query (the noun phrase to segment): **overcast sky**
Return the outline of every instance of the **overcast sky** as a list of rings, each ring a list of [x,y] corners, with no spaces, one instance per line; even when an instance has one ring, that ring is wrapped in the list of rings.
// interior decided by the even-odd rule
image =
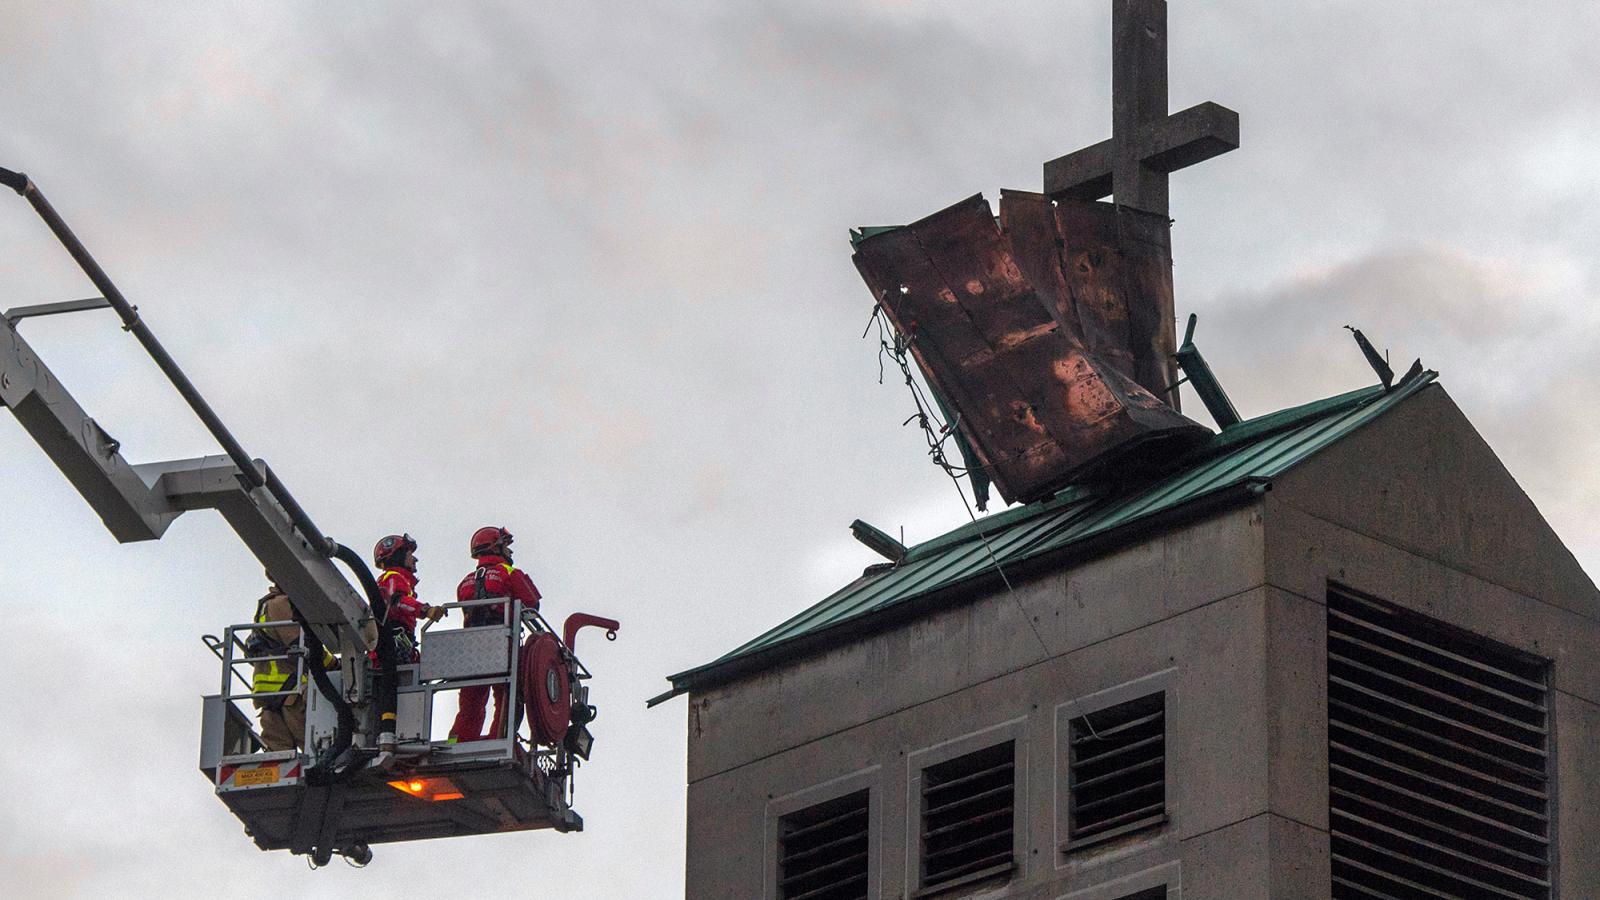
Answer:
[[[1109,2],[676,2],[648,4],[9,4],[0,38],[0,164],[32,175],[252,453],[270,461],[325,531],[359,549],[398,529],[419,537],[423,599],[440,600],[470,566],[466,537],[480,524],[507,524],[555,619],[579,609],[621,618],[620,640],[583,647],[600,713],[594,762],[579,774],[584,834],[536,833],[384,846],[364,873],[256,851],[195,769],[201,696],[219,676],[198,635],[250,617],[261,570],[214,513],[186,514],[161,542],[119,546],[15,422],[0,414],[0,789],[0,878],[10,896],[244,896],[446,895],[469,887],[573,897],[669,898],[682,896],[685,703],[644,710],[666,675],[706,662],[830,593],[876,559],[846,531],[856,516],[920,542],[966,520],[953,487],[925,458],[903,385],[879,382],[875,343],[860,339],[872,302],[850,263],[847,227],[915,220],[976,192],[1039,188],[1041,162],[1109,135]],[[1171,109],[1213,99],[1242,114],[1242,148],[1172,179],[1177,313],[1200,313],[1199,343],[1243,414],[1253,416],[1373,382],[1343,324],[1356,324],[1403,369],[1417,355],[1432,368],[1590,572],[1600,571],[1600,422],[1600,85],[1593,53],[1600,8],[1593,0],[1174,1],[1170,13]],[[35,348],[136,463],[217,452],[202,429],[108,311],[24,323]],[[22,199],[0,196],[0,309],[94,294]]]

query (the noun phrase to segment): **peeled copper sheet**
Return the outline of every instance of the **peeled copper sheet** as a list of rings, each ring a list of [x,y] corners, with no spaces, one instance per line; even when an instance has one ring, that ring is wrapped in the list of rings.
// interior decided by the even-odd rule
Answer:
[[[1176,391],[1170,389],[1177,381],[1169,222],[1166,218],[1108,203],[1076,200],[1052,201],[1043,194],[1003,190],[1000,205],[1000,227],[1011,240],[1020,269],[1061,325],[1079,335],[1085,347],[1161,399],[1178,408]]]
[[[1072,273],[1051,262],[1046,251],[1055,252],[1055,219],[1030,208],[1032,223],[1019,219],[1004,233],[980,194],[906,227],[879,233],[858,242],[855,263],[888,319],[905,339],[929,384],[947,400],[984,468],[1008,503],[1046,497],[1089,469],[1101,470],[1108,456],[1138,446],[1182,449],[1206,438],[1210,431],[1180,415],[1123,370],[1138,372],[1139,351],[1118,335],[1134,333],[1118,323],[1133,316],[1103,308],[1101,312],[1062,299],[1072,297]],[[1086,331],[1117,358],[1118,365],[1088,345]],[[1020,259],[1013,243],[1023,231],[1030,258]],[[1061,281],[1038,289],[1032,279]]]

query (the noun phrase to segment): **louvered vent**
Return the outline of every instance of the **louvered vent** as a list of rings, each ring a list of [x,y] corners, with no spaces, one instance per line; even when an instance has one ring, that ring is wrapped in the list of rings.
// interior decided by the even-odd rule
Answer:
[[[1165,744],[1164,693],[1156,693],[1082,716],[1070,721],[1069,778],[1069,846],[1111,839],[1165,821]]]
[[[1370,598],[1332,590],[1328,597],[1328,683],[1330,826],[1334,898],[1408,897],[1497,898],[1546,898],[1550,897],[1545,662]]]
[[[798,811],[780,819],[779,842],[778,896],[782,900],[862,900],[868,896],[869,792],[865,790]]]
[[[1010,741],[926,768],[922,776],[922,863],[921,896],[1010,873],[1013,863],[1015,779],[1014,744]]]

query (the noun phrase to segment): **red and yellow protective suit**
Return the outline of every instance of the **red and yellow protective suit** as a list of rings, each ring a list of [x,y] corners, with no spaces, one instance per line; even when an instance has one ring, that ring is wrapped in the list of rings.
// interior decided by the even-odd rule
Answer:
[[[459,691],[459,710],[449,734],[453,743],[504,737],[506,688],[504,684],[468,686]],[[499,555],[477,556],[478,567],[461,581],[457,590],[457,601],[466,601],[481,597],[507,597],[521,601],[524,606],[537,609],[541,595],[529,576]],[[488,604],[466,609],[465,627],[507,624],[505,604]],[[482,731],[491,686],[495,705],[492,731],[486,736]]]
[[[415,589],[419,579],[413,571],[398,566],[384,570],[378,577],[377,582],[388,608],[387,619],[389,624],[397,626],[403,634],[403,644],[397,650],[397,663],[417,662],[418,657],[415,629],[417,621],[428,612],[429,605],[421,602],[417,597]]]

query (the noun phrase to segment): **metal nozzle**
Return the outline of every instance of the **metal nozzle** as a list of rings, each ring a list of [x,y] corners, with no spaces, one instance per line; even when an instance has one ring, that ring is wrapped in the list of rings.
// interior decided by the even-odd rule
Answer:
[[[25,192],[29,183],[29,178],[25,174],[0,167],[0,183],[11,188],[20,195]]]

